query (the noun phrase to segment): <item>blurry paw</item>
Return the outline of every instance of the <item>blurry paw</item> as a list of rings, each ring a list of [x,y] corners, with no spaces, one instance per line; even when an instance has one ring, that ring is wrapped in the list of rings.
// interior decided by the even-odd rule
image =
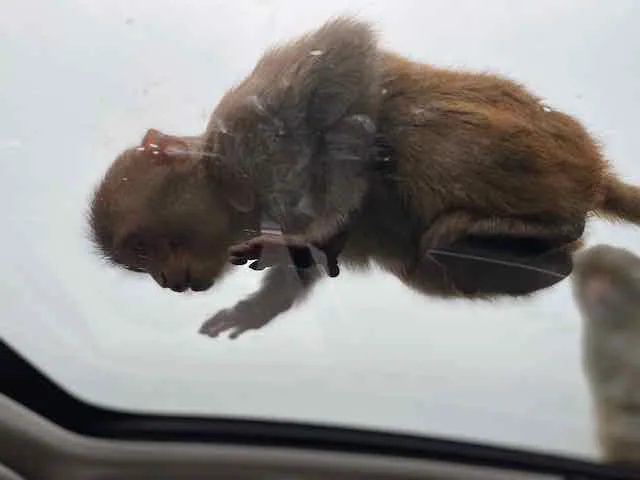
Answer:
[[[216,337],[222,333],[229,331],[229,338],[234,339],[249,330],[255,330],[260,328],[269,322],[271,318],[266,318],[258,312],[236,306],[232,308],[221,310],[204,323],[200,328],[199,333],[211,337]]]
[[[309,268],[313,263],[309,246],[299,239],[283,235],[273,235],[265,234],[251,239],[241,244],[235,245],[230,249],[230,262],[236,265],[242,265],[253,259],[254,261],[249,267],[255,270],[260,270],[280,265],[286,265],[293,264],[300,268]]]

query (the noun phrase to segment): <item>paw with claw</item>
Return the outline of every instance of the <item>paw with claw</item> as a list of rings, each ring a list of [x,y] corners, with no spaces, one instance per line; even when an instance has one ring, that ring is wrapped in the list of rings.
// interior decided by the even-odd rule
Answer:
[[[292,264],[299,269],[307,269],[320,264],[328,273],[331,278],[340,275],[337,260],[338,253],[331,243],[326,246],[318,246],[307,243],[303,240],[296,237],[284,235],[272,235],[264,234],[230,248],[230,262],[236,265],[243,265],[250,261],[254,261],[248,266],[255,271],[276,266]]]
[[[267,324],[272,319],[267,316],[256,309],[246,308],[241,304],[231,308],[222,310],[214,315],[201,326],[199,333],[211,337],[217,337],[221,334],[230,331],[229,338],[235,339],[244,333],[250,330],[256,330]]]

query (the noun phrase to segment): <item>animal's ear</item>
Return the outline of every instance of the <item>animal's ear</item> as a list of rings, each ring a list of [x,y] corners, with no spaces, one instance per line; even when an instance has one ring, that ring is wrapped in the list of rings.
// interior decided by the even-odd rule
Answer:
[[[189,158],[190,151],[188,143],[180,137],[165,134],[155,129],[149,129],[144,136],[141,144],[138,149],[147,153],[153,159],[157,161],[165,162],[183,161]]]

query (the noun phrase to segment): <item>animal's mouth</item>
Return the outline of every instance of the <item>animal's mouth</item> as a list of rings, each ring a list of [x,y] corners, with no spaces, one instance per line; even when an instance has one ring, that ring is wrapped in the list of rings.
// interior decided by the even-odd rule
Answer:
[[[168,288],[174,292],[179,293],[183,293],[188,291],[197,292],[203,292],[209,290],[213,285],[214,281],[208,281],[206,282],[196,282],[178,285],[167,286],[164,288]]]
[[[202,292],[211,288],[214,283],[214,279],[195,279],[190,276],[188,269],[184,275],[180,275],[173,278],[169,277],[164,273],[160,273],[157,277],[153,276],[156,281],[162,288],[169,289],[174,292],[179,293],[183,293],[187,291]]]
[[[174,286],[166,287],[164,288],[168,288],[173,291],[177,293],[182,293],[187,291],[188,289],[189,291],[189,287],[187,286],[179,285],[181,286]]]
[[[212,280],[210,281],[204,282],[192,283],[189,285],[189,289],[194,292],[203,292],[208,290],[212,287],[214,282]]]

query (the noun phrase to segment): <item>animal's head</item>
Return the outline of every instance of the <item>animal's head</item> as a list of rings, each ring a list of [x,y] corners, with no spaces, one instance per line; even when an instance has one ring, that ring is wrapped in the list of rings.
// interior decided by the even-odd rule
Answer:
[[[253,196],[249,187],[236,181],[232,175],[225,175],[216,169],[212,159],[207,157],[201,137],[176,137],[149,130],[139,147],[126,150],[112,164],[95,192],[90,206],[89,219],[91,237],[100,254],[114,264],[134,272],[148,273],[160,286],[179,292],[187,290],[202,291],[211,287],[216,279],[226,271],[229,246],[235,241],[238,214],[249,212],[254,206]]]

